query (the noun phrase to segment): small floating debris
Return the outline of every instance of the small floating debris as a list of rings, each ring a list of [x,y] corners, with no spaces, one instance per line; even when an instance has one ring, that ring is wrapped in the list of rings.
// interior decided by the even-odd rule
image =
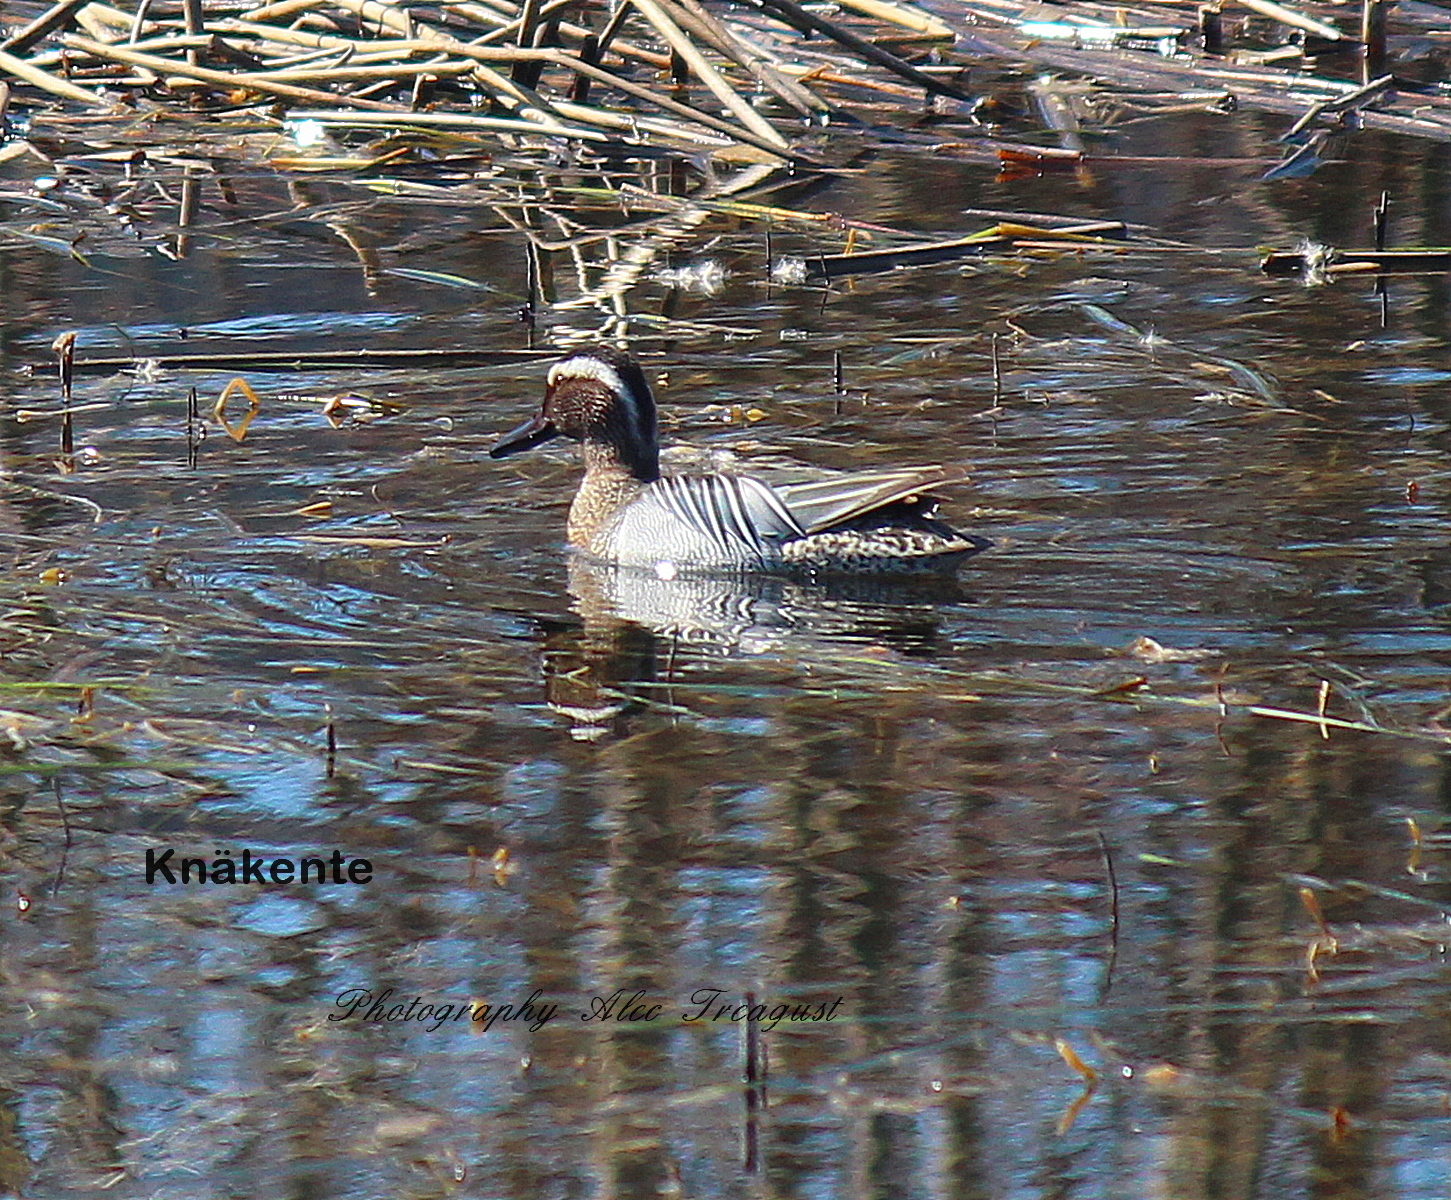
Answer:
[[[333,428],[337,429],[348,423],[368,424],[382,417],[395,415],[404,411],[403,405],[351,393],[330,397],[323,402],[321,413]]]

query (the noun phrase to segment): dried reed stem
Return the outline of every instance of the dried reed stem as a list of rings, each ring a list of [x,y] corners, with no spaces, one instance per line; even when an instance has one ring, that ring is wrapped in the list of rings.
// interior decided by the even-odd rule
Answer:
[[[679,23],[689,32],[713,45],[720,53],[736,62],[762,85],[805,116],[829,110],[829,106],[812,92],[776,68],[761,51],[720,22],[696,0],[668,0],[669,7]]]
[[[67,21],[73,13],[87,4],[90,0],[61,0],[47,11],[9,37],[0,42],[0,50],[19,55]]]
[[[41,69],[10,53],[0,50],[0,71],[8,74],[59,97],[79,102],[91,107],[109,109],[113,106],[96,93],[81,87]]]
[[[71,33],[62,39],[64,45],[99,58],[141,67],[163,77],[167,74],[193,79],[227,89],[244,88],[296,101],[333,105],[344,99],[332,93],[276,82],[254,73],[238,71],[224,72],[135,51],[125,47],[110,45]],[[374,111],[407,113],[399,105],[360,99],[351,99],[346,102]],[[89,93],[84,93],[87,100],[96,104],[101,102]],[[6,66],[0,59],[0,69]]]
[[[632,0],[637,11],[653,25],[662,38],[689,66],[696,75],[731,114],[759,138],[779,148],[788,146],[781,134],[738,94],[730,84],[700,52],[656,0]]]

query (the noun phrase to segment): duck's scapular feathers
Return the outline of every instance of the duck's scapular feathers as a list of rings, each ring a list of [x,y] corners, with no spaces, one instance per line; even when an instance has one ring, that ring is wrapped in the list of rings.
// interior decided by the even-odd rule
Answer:
[[[817,481],[775,485],[747,474],[660,475],[655,402],[641,369],[630,357],[609,349],[592,349],[571,354],[550,367],[541,412],[500,440],[490,452],[496,459],[561,435],[583,442],[586,474],[569,512],[569,542],[601,561],[668,572],[791,569],[888,572],[948,570],[989,544],[984,538],[961,534],[931,517],[936,505],[926,489],[967,477],[960,468],[936,466],[857,472]]]

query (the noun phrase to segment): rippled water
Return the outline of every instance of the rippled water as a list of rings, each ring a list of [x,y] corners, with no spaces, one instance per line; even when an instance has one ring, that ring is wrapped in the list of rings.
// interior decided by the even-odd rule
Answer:
[[[35,170],[11,161],[0,198],[0,400],[4,401],[5,709],[0,1191],[27,1196],[905,1196],[1444,1197],[1448,1186],[1446,722],[1451,556],[1447,550],[1447,289],[1440,275],[1391,280],[1384,312],[1369,280],[1312,288],[1259,274],[1253,247],[1312,238],[1367,245],[1373,199],[1388,188],[1399,243],[1451,243],[1448,148],[1361,133],[1310,180],[1261,184],[1262,167],[1097,166],[1091,176],[997,182],[990,167],[906,152],[863,159],[860,171],[762,194],[761,202],[948,236],[983,226],[967,207],[1126,219],[1197,250],[974,260],[806,287],[769,283],[767,256],[841,249],[841,230],[723,213],[676,225],[637,212],[610,246],[649,261],[617,301],[587,294],[603,273],[549,253],[534,343],[518,312],[530,290],[517,213],[481,198],[394,199],[337,178],[294,185],[256,167],[200,179],[201,214],[180,249],[165,190],[146,199],[132,233],[105,212],[93,163],[31,207]],[[621,580],[567,561],[561,530],[577,471],[565,447],[493,463],[486,447],[531,410],[557,347],[620,327],[658,382],[669,439],[754,461],[844,468],[940,460],[973,466],[944,512],[997,543],[939,591]],[[367,885],[147,886],[145,855],[366,857]],[[1278,156],[1276,121],[1243,115],[1160,119],[1119,134],[1116,152]],[[409,367],[199,366],[125,375],[97,358],[364,349],[468,349],[473,359]],[[763,1030],[765,1090],[745,1088],[741,1023],[681,1019],[714,991],[720,1003],[800,1001],[834,1017]],[[550,1021],[333,1020],[360,988],[386,1004],[558,1005]],[[74,462],[61,458],[51,340],[78,332]],[[210,417],[214,400],[240,374],[262,401],[240,444]],[[664,264],[717,263],[729,276],[714,296],[650,280]],[[662,1008],[649,1022],[580,1019],[617,991]],[[189,464],[186,409],[192,386],[208,429]],[[85,264],[42,243],[87,231]]]

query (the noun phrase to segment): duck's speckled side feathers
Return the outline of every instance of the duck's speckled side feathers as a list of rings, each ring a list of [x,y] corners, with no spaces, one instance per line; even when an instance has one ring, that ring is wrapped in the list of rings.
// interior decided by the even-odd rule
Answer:
[[[924,520],[911,526],[868,529],[828,530],[786,543],[782,548],[782,561],[791,566],[815,570],[883,574],[940,573],[992,545],[988,539],[961,534],[938,522]]]

